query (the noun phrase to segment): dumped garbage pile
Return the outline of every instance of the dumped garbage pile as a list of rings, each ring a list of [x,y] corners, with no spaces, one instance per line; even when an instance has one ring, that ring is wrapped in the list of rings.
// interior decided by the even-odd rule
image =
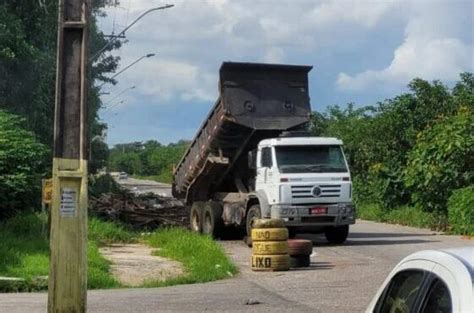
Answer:
[[[97,198],[91,198],[89,208],[92,214],[108,220],[117,221],[127,224],[135,228],[154,228],[164,226],[189,226],[187,210],[182,202],[173,198],[164,197],[151,193],[136,195],[126,192],[121,193],[110,193],[104,194]]]

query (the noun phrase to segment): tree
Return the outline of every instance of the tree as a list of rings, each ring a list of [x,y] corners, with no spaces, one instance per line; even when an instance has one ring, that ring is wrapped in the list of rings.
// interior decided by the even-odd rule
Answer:
[[[412,192],[412,199],[415,204],[428,210],[446,213],[446,203],[453,190],[474,184],[474,116],[469,107],[462,107],[456,115],[444,119],[419,134],[417,142],[413,150],[409,152],[407,167],[405,173],[405,184]]]
[[[43,158],[47,153],[46,146],[38,142],[34,134],[23,127],[25,120],[1,110],[0,111],[0,219],[4,218],[18,211],[28,209],[40,204],[41,178],[44,169]]]

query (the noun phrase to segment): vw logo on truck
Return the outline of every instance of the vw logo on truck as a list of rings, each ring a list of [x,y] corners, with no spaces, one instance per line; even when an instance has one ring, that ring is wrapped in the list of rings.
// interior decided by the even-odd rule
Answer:
[[[322,192],[320,187],[316,185],[316,186],[313,187],[312,192],[313,196],[315,197],[319,197],[321,195],[321,191]]]

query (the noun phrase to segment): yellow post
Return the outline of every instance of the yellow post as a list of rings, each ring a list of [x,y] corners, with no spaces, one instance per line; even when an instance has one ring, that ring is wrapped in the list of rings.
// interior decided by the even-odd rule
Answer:
[[[50,259],[50,269],[48,291],[48,312],[86,312],[87,284],[87,208],[88,204],[87,189],[87,109],[87,77],[86,73],[88,57],[88,23],[90,11],[90,0],[59,0],[58,45],[54,138],[53,183],[51,210]]]

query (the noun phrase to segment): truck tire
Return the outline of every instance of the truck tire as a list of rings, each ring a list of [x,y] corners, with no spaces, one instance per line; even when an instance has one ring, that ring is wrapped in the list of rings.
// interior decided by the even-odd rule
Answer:
[[[212,236],[213,238],[217,238],[221,231],[223,226],[222,213],[222,207],[219,203],[215,202],[207,202],[204,206],[203,213],[202,226],[202,230],[203,234],[207,234]]]
[[[254,226],[255,225],[253,225],[256,219],[260,219],[261,217],[261,212],[259,203],[251,206],[247,213],[246,220],[246,228],[247,236],[250,237],[251,237],[252,231],[251,231]]]
[[[252,255],[251,266],[252,271],[282,271],[289,270],[290,266],[290,257],[287,255]]]
[[[253,244],[252,249],[252,253],[255,255],[275,255],[288,254],[288,243],[285,241],[254,241]]]
[[[288,238],[288,230],[285,228],[264,228],[260,229],[254,228],[251,231],[251,235],[252,241],[255,245],[255,242],[262,241],[286,241]]]
[[[198,233],[202,233],[202,225],[203,207],[203,203],[201,202],[194,202],[191,207],[190,214],[190,226],[191,230]]]
[[[349,232],[349,225],[342,225],[344,226],[328,227],[325,230],[325,236],[328,242],[332,244],[341,244],[345,242],[348,236]]]
[[[312,242],[311,240],[301,239],[289,239],[288,242],[288,254],[291,256],[296,256],[311,255],[313,251],[313,247]]]
[[[296,256],[290,256],[290,267],[292,268],[296,268],[309,267],[310,265],[310,256],[308,255],[298,255]]]

